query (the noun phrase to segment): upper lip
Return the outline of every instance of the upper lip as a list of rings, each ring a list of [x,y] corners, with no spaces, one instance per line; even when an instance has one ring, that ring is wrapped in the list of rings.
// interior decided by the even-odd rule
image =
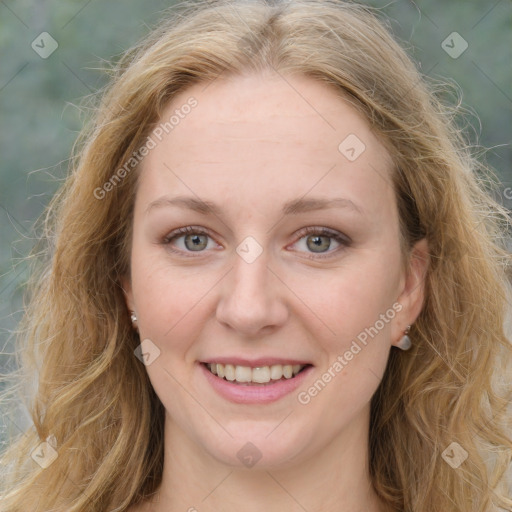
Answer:
[[[207,364],[216,363],[224,364],[222,365],[231,364],[236,366],[259,367],[277,365],[311,365],[310,361],[292,359],[290,358],[266,357],[250,359],[239,357],[233,357],[227,356],[223,357],[219,356],[206,359],[200,362]]]

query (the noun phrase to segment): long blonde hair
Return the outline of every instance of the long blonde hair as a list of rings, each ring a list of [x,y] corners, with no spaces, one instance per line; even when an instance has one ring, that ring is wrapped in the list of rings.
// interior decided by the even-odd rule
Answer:
[[[443,105],[435,88],[427,83],[378,17],[368,8],[340,1],[298,0],[283,2],[206,0],[184,4],[116,65],[110,85],[103,93],[93,122],[77,144],[69,177],[50,205],[45,220],[46,257],[36,275],[23,326],[24,373],[27,382],[37,374],[37,387],[28,406],[34,425],[4,453],[4,477],[1,512],[49,511],[88,512],[123,511],[155,492],[162,478],[164,409],[153,391],[145,369],[133,353],[140,341],[132,329],[119,280],[128,273],[132,215],[138,166],[127,167],[119,180],[112,182],[112,176],[138,153],[170,99],[193,83],[213,81],[222,74],[236,75],[269,68],[284,76],[291,73],[305,74],[334,88],[367,118],[394,160],[393,180],[399,210],[404,251],[426,236],[432,260],[426,278],[427,295],[424,307],[410,334],[415,343],[409,352],[392,351],[385,374],[372,402],[369,446],[371,479],[376,492],[393,512],[488,512],[493,505],[511,509],[512,501],[501,489],[512,454],[507,405],[510,401],[510,383],[498,379],[510,365],[512,350],[504,329],[508,305],[510,257],[503,244],[511,220],[480,182],[484,168],[474,157],[456,123],[453,110]],[[58,456],[48,468],[42,470],[29,455],[48,436]],[[468,456],[457,468],[446,462],[454,451]]]

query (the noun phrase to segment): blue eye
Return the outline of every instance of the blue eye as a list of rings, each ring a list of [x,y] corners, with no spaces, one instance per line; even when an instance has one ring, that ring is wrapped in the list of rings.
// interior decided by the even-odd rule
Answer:
[[[302,235],[294,245],[300,243],[304,238],[306,246],[306,251],[311,251],[309,257],[313,259],[320,259],[328,257],[340,247],[348,247],[351,243],[350,238],[336,231],[321,227],[308,227],[301,230],[297,235]],[[168,247],[170,251],[192,257],[191,253],[203,253],[205,249],[212,248],[209,244],[210,240],[215,248],[216,245],[207,230],[203,228],[194,226],[187,226],[173,231],[163,239],[162,243]],[[179,239],[183,239],[181,246],[177,249],[173,247]],[[338,246],[333,250],[330,251],[333,239]],[[327,253],[327,257],[322,255]]]

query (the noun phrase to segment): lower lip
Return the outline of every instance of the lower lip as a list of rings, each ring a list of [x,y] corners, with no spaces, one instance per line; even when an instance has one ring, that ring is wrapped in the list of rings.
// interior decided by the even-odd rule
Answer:
[[[284,379],[260,385],[256,384],[246,385],[233,383],[217,376],[211,373],[205,365],[200,363],[201,370],[210,384],[218,394],[234,403],[243,404],[264,404],[274,402],[291,393],[301,384],[314,367],[312,366],[307,367],[294,377],[289,379]]]

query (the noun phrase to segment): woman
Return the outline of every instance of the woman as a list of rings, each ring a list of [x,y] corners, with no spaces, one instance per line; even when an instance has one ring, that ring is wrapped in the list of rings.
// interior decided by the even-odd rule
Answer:
[[[403,51],[367,8],[335,1],[301,0],[271,5],[264,2],[200,2],[172,17],[122,60],[82,146],[71,175],[50,207],[50,265],[41,274],[26,319],[27,371],[38,369],[38,388],[31,409],[35,427],[13,446],[5,461],[19,462],[3,494],[2,511],[164,511],[263,510],[443,512],[509,510],[512,502],[503,481],[512,450],[507,409],[511,385],[503,380],[512,350],[504,331],[509,287],[505,267],[510,260],[500,241],[507,214],[485,194],[476,177],[477,165],[452,121],[450,112],[438,102]]]

